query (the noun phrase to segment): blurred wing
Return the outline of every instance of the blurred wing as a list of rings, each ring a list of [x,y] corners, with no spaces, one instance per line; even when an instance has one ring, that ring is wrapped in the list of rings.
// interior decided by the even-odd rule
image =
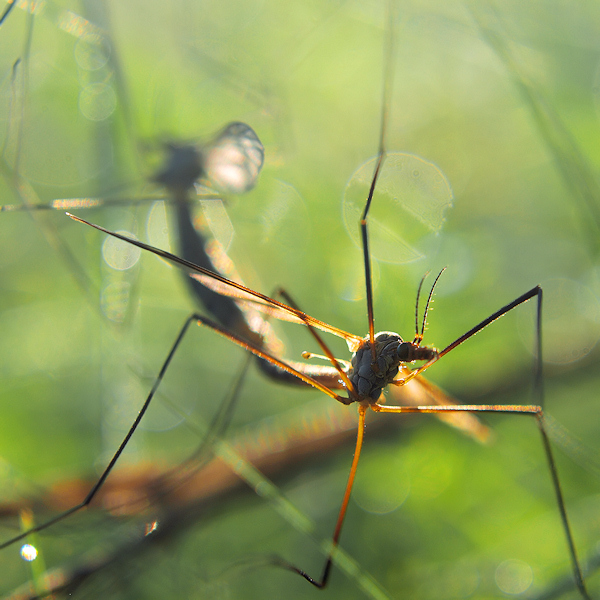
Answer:
[[[219,294],[235,298],[241,301],[251,302],[253,306],[278,319],[311,326],[345,339],[349,347],[350,351],[354,352],[362,340],[360,337],[331,326],[308,315],[298,310],[228,279],[221,275],[204,268],[164,250],[159,249],[140,241],[106,229],[67,212],[67,216],[76,221],[94,228],[113,237],[152,253],[170,262],[185,268],[190,276],[196,279],[205,286]]]
[[[265,314],[284,321],[311,326],[342,338],[346,341],[351,352],[355,352],[359,345],[363,340],[362,338],[332,326],[278,301],[258,293],[240,284],[235,283],[221,277],[216,278],[214,273],[208,271],[200,273],[190,273],[189,275],[211,290],[219,294],[233,298],[242,302],[251,303],[253,307]]]
[[[250,190],[255,186],[264,161],[264,148],[259,138],[252,128],[242,122],[233,122],[226,126],[211,143],[207,144],[204,149],[204,170],[208,179],[219,190],[226,193],[241,194]]]
[[[417,376],[402,387],[393,385],[388,387],[388,396],[399,405],[417,406],[432,405],[446,406],[460,404],[436,386],[421,376]],[[489,440],[491,433],[488,427],[483,424],[474,414],[465,412],[436,413],[437,418],[469,435],[483,444]],[[405,377],[409,371],[405,367],[400,375]]]

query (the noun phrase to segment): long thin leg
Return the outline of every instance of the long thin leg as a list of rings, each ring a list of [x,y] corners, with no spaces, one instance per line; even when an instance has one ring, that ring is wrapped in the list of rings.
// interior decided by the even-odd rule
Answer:
[[[535,297],[537,298],[535,359],[533,369],[534,399],[539,403],[535,405],[470,405],[406,407],[375,404],[370,407],[376,412],[403,413],[433,413],[466,412],[505,413],[529,415],[535,416],[542,438],[542,442],[547,460],[558,508],[566,539],[576,586],[582,597],[589,598],[585,585],[575,546],[557,470],[544,420],[543,409],[544,400],[542,358],[542,331],[541,326],[543,293],[541,286],[536,286],[500,309],[462,335],[440,352],[436,358],[411,373],[402,383],[419,374],[443,356],[499,318],[518,306]]]
[[[541,349],[541,324],[542,288],[538,285],[494,313],[462,335],[437,354],[438,355],[419,368],[412,371],[408,376],[393,382],[396,385],[403,385],[426,370],[446,354],[513,309],[534,297],[537,297],[536,338],[536,359],[534,365],[534,386],[537,399],[540,406],[543,406],[543,391],[542,372]]]
[[[179,346],[189,327],[196,319],[193,314],[186,320],[168,354],[153,385],[151,390],[137,416],[122,442],[98,480],[82,502],[63,512],[53,518],[22,533],[0,544],[0,549],[5,548],[33,533],[41,531],[61,521],[89,505],[98,491],[102,486],[130,440],[147,410]]]
[[[184,336],[193,322],[197,322],[208,327],[261,358],[268,361],[328,395],[334,399],[346,404],[353,401],[337,394],[318,381],[299,371],[250,342],[240,337],[200,314],[192,314],[186,320],[168,354],[153,385],[151,390],[137,416],[122,442],[98,480],[82,502],[65,511],[48,521],[26,531],[0,544],[0,549],[7,547],[33,533],[41,531],[61,521],[89,505],[103,484],[117,462],[146,412]]]
[[[287,363],[278,358],[273,356],[265,350],[238,336],[227,330],[216,323],[199,314],[192,315],[200,323],[208,327],[261,358],[266,360],[295,376],[309,385],[321,391],[332,398],[344,404],[350,404],[355,400],[339,395],[314,378],[296,369]]]
[[[384,51],[384,63],[381,119],[380,123],[378,157],[366,203],[360,222],[364,265],[369,334],[372,351],[373,364],[377,363],[374,345],[375,334],[374,321],[373,293],[370,256],[369,250],[367,218],[377,183],[386,155],[386,149],[385,136],[387,128],[393,83],[393,66],[395,31],[395,22],[396,17],[393,2],[388,2],[386,12],[386,35]]]
[[[345,371],[341,366],[325,342],[308,320],[306,320],[305,324],[311,334],[315,339],[339,375],[344,384],[344,385],[350,397],[355,393],[354,387],[347,375]],[[291,306],[303,314],[289,294],[281,288],[276,292],[283,297],[288,303]]]
[[[184,485],[206,466],[207,462],[211,460],[214,455],[210,450],[216,442],[224,436],[230,424],[250,366],[252,355],[248,353],[244,359],[240,369],[232,382],[226,395],[221,402],[217,411],[209,423],[205,434],[198,432],[201,441],[192,453],[178,465],[161,474],[153,483],[153,488],[160,490],[160,495],[163,496],[170,493]]]
[[[376,404],[370,407],[376,412],[387,413],[434,413],[457,412],[502,413],[518,414],[535,416],[541,433],[544,450],[548,463],[556,499],[568,546],[576,586],[583,598],[589,599],[578,558],[568,517],[555,462],[544,423],[544,419],[542,407],[538,405],[466,405],[444,406],[424,406],[414,407],[388,406]]]
[[[300,575],[317,588],[322,589],[326,587],[329,577],[335,551],[338,544],[350,497],[360,456],[364,434],[366,406],[360,404],[358,408],[359,421],[354,456],[345,490],[343,499],[332,538],[332,544],[330,552],[325,563],[323,571],[320,579],[316,580],[303,570],[282,559],[277,559],[273,560],[272,564],[285,568]]]

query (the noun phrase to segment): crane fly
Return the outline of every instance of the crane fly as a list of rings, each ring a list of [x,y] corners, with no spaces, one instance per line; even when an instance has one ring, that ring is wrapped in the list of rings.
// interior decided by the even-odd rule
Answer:
[[[190,221],[188,209],[192,200],[187,198],[189,190],[201,181],[229,194],[242,194],[254,186],[263,161],[263,148],[254,131],[244,123],[234,122],[226,126],[207,143],[166,144],[168,159],[164,167],[153,177],[154,181],[169,188],[173,195],[173,202],[179,213],[179,219]],[[7,213],[24,212],[34,213],[40,211],[89,208],[104,206],[117,206],[131,203],[131,198],[105,200],[92,198],[57,199],[48,204],[36,202],[34,190],[16,169],[12,170],[5,164],[6,171],[14,183],[19,196],[24,188],[29,192],[22,196],[23,203],[19,205],[4,205],[0,210]],[[231,326],[236,317],[228,312],[222,301],[218,303],[207,300],[204,292],[203,302],[216,318],[223,320]],[[31,517],[23,510],[23,528],[28,529],[32,523]],[[203,198],[221,197],[204,188],[200,193]],[[160,489],[160,482],[167,478],[163,475],[151,484]],[[23,556],[30,560],[36,557],[23,550]],[[267,339],[262,326],[261,343],[266,343]],[[146,202],[147,198],[135,198],[134,203]],[[211,435],[223,434],[222,428]],[[271,371],[277,378],[281,373]],[[65,500],[71,494],[65,493]]]
[[[354,455],[332,539],[332,547],[320,576],[313,576],[286,560],[276,559],[274,563],[301,576],[317,588],[324,588],[328,583],[336,547],[339,541],[362,449],[366,413],[369,408],[377,413],[502,413],[532,416],[538,425],[571,561],[575,584],[582,598],[589,598],[577,556],[556,467],[544,421],[543,408],[541,328],[542,288],[536,286],[481,321],[440,351],[423,343],[428,310],[440,273],[435,280],[426,302],[420,327],[417,301],[415,336],[410,342],[393,332],[375,332],[371,267],[368,228],[368,216],[376,191],[378,178],[386,157],[385,136],[391,77],[389,61],[384,70],[384,93],[377,162],[360,222],[365,278],[368,321],[368,334],[364,338],[339,329],[310,316],[299,309],[286,291],[281,291],[284,303],[234,282],[218,274],[161,250],[90,223],[70,214],[71,218],[186,268],[191,276],[218,293],[252,305],[278,319],[297,323],[306,327],[331,365],[329,369],[311,373],[309,369],[291,364],[271,354],[256,341],[239,336],[200,314],[191,315],[183,331],[192,320],[206,326],[259,357],[344,405],[358,404],[358,429]],[[437,404],[417,406],[388,405],[382,398],[383,390],[389,385],[402,387],[413,381],[424,387],[428,396],[437,399],[437,390],[422,378],[422,374],[445,355],[493,322],[520,305],[534,298],[537,303],[536,342],[534,370],[535,405],[479,405]],[[344,339],[352,355],[350,362],[337,360],[319,332],[325,332]],[[150,395],[120,448],[97,484],[101,485],[143,416],[150,401]]]
[[[244,302],[249,302],[273,317],[306,326],[337,373],[338,385],[333,385],[331,372],[319,371],[319,376],[271,355],[258,345],[227,330],[208,318],[198,314],[192,315],[186,324],[195,321],[213,330],[254,354],[345,405],[358,404],[358,431],[354,457],[332,540],[333,548],[318,579],[283,559],[273,563],[297,573],[317,588],[324,588],[328,582],[335,550],[339,540],[362,448],[366,413],[369,408],[378,413],[428,413],[439,414],[459,412],[486,413],[502,413],[534,416],[538,424],[571,557],[576,586],[583,598],[589,598],[578,561],[554,460],[545,426],[541,403],[536,405],[468,405],[390,406],[379,400],[386,385],[403,386],[414,380],[424,387],[427,395],[435,399],[439,398],[436,388],[421,378],[421,374],[446,354],[499,318],[526,301],[537,298],[538,332],[537,356],[541,358],[541,341],[539,331],[541,320],[542,290],[537,286],[492,314],[440,351],[422,344],[428,307],[440,273],[434,282],[425,309],[421,329],[417,325],[414,340],[406,341],[392,331],[375,333],[371,295],[368,290],[369,335],[363,338],[331,326],[302,312],[286,292],[281,292],[288,305],[261,294],[169,253],[90,223],[70,214],[71,218],[184,267],[205,285]],[[352,354],[351,362],[343,362],[335,358],[318,331],[329,333],[345,339]],[[361,223],[365,253],[365,270],[367,274],[367,289],[370,289],[367,217],[379,168],[386,154],[382,148],[372,187]],[[542,375],[540,358],[536,361],[534,377],[537,391],[541,395]],[[132,434],[147,408],[148,402],[142,409],[130,432]],[[408,365],[418,361],[425,362],[422,366],[412,369]],[[109,466],[109,471],[121,453],[121,447]],[[337,393],[335,389],[342,387],[347,395]],[[328,380],[329,386],[321,382],[322,376]]]
[[[294,308],[288,300],[281,301],[281,299],[275,301],[288,307],[286,309],[262,299],[258,298],[249,291],[242,291],[236,288],[236,292],[230,291],[229,295],[237,300],[240,304],[257,308],[268,314],[272,314],[275,318],[279,317],[285,320],[291,321],[306,327],[310,326],[319,329],[317,320],[311,321],[306,315],[304,318]],[[423,378],[419,375],[415,375],[411,381],[406,384],[405,388],[393,385],[391,392],[393,393],[400,390],[413,388],[417,388],[425,393],[425,395],[431,397],[426,388],[427,384]],[[198,273],[202,282],[209,283],[216,292],[223,295],[225,294],[229,284],[221,281],[216,280],[213,276],[205,273]],[[340,373],[332,366],[327,368],[329,373],[333,375],[334,381],[330,378],[327,382],[327,387],[330,389],[335,386],[339,386],[339,381],[342,377]],[[299,365],[297,370],[301,373],[318,381],[319,373],[318,368],[311,372],[307,366]],[[365,338],[360,338],[360,336],[354,336],[349,343],[355,344],[359,344],[359,340],[364,341]],[[263,360],[260,364],[267,364],[279,368],[279,365],[272,363],[267,363]],[[343,371],[346,367],[345,363],[339,361],[339,365]],[[422,334],[420,325],[417,329],[416,338],[421,332]],[[426,348],[423,344],[418,344],[421,349]],[[260,339],[258,349],[262,349]],[[445,353],[450,352],[447,346]],[[323,331],[331,332],[331,328]],[[290,373],[291,376],[297,379],[296,376]],[[373,201],[377,204],[377,198]],[[407,372],[406,377],[411,376]],[[334,388],[339,391],[339,387]],[[341,396],[341,391],[337,394]],[[319,351],[324,352],[323,348]],[[434,390],[433,395],[437,394]],[[370,339],[370,332],[368,338]],[[443,396],[438,397],[443,398]]]

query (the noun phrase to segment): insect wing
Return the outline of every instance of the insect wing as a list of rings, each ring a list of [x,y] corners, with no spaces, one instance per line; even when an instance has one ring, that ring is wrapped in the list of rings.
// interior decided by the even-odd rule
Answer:
[[[206,146],[204,153],[204,168],[207,178],[219,190],[225,193],[242,194],[251,190],[256,184],[264,162],[264,148],[258,136],[250,126],[240,122],[233,122],[226,126],[217,136],[213,142]]]
[[[244,303],[251,303],[253,307],[267,315],[281,320],[304,325],[308,324],[320,330],[337,336],[345,340],[348,344],[350,351],[355,351],[362,340],[360,337],[332,326],[311,316],[268,297],[258,294],[252,290],[235,285],[227,280],[217,279],[209,273],[190,273],[190,276],[212,290],[225,296],[232,297]]]

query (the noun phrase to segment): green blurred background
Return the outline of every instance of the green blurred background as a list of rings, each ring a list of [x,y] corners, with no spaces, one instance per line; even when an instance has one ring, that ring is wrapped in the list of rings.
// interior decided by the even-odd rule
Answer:
[[[0,119],[3,153],[0,204],[19,203],[15,180],[31,200],[100,196],[135,197],[156,191],[146,180],[156,167],[159,142],[171,139],[208,139],[230,120],[252,125],[265,145],[266,161],[257,189],[225,204],[235,232],[230,254],[247,284],[265,293],[284,285],[308,314],[362,336],[367,330],[360,254],[343,224],[342,197],[351,175],[377,152],[384,51],[384,2],[221,2],[49,2],[38,5],[33,17],[17,6],[0,28]],[[376,328],[412,337],[416,288],[423,273],[445,267],[429,318],[426,342],[441,348],[500,307],[539,283],[545,290],[544,341],[547,411],[580,443],[562,439],[577,461],[558,449],[557,460],[581,561],[595,555],[600,534],[597,341],[600,331],[598,145],[600,6],[572,3],[400,2],[394,53],[394,90],[387,133],[388,150],[414,155],[438,166],[453,190],[454,204],[437,236],[418,215],[408,215],[400,178],[396,206],[375,200],[372,218],[425,255],[423,259],[400,265],[391,241],[374,248],[384,233],[373,226]],[[0,445],[2,502],[33,494],[54,483],[99,472],[123,437],[193,302],[177,270],[148,255],[124,272],[109,268],[102,255],[103,237],[56,212],[0,214]],[[569,562],[536,426],[527,418],[485,417],[494,430],[494,442],[484,447],[426,415],[389,434],[367,435],[356,488],[340,546],[393,598],[533,598],[570,573]],[[207,513],[179,537],[92,577],[75,597],[169,598],[366,597],[358,579],[336,567],[327,590],[319,593],[298,577],[275,568],[247,568],[240,561],[277,553],[317,576],[324,560],[317,543],[256,494],[247,494]],[[524,305],[456,350],[427,373],[432,381],[466,403],[530,403],[534,307]],[[166,378],[162,394],[195,422],[208,421],[243,359],[243,352],[206,330],[193,329]],[[352,443],[309,464],[293,467],[277,485],[300,511],[316,522],[316,540],[326,539],[332,531],[352,453]],[[125,535],[112,517],[83,515],[40,536],[47,567],[76,563],[87,549],[119,547]],[[196,437],[158,402],[124,458],[126,464],[176,464],[197,444]],[[319,394],[272,384],[252,369],[231,431],[297,409],[310,411]],[[128,230],[159,245],[168,245],[169,225],[145,205],[79,211],[78,215],[111,228]],[[6,594],[32,576],[15,546],[2,552],[0,592]],[[301,326],[278,328],[293,359],[314,344]],[[12,535],[19,524],[7,518],[2,538]],[[347,359],[345,344],[331,341],[335,354]],[[63,242],[77,260],[76,268],[60,249]],[[599,592],[598,576],[590,576],[589,588]]]

